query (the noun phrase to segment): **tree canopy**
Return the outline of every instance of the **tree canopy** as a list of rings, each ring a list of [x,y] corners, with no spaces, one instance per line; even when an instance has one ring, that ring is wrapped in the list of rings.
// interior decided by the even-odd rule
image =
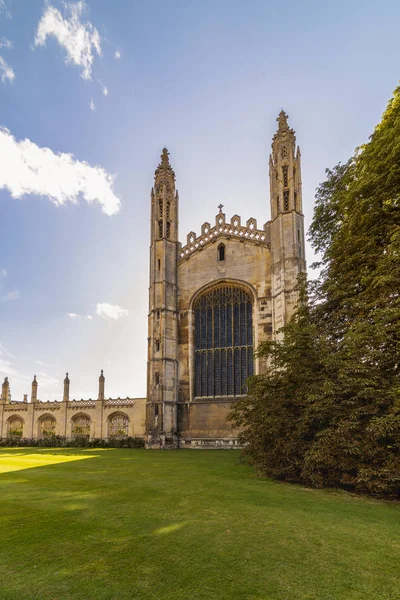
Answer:
[[[230,417],[234,424],[241,427],[245,453],[261,472],[273,477],[319,487],[334,486],[380,496],[400,496],[400,86],[395,91],[381,120],[367,143],[358,149],[348,161],[326,171],[326,179],[317,189],[314,217],[309,233],[312,245],[321,257],[319,279],[308,284],[300,277],[298,311],[284,328],[282,340],[263,344],[258,351],[260,355],[268,357],[270,368],[266,374],[255,376],[250,382],[250,395],[235,405]]]

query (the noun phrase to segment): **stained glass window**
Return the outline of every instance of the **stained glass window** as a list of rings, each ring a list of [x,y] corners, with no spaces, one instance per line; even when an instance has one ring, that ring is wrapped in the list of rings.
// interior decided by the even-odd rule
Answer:
[[[236,396],[247,394],[246,379],[253,375],[252,299],[248,292],[241,288],[233,286],[219,286],[200,296],[196,301],[194,306],[195,380],[195,397]]]

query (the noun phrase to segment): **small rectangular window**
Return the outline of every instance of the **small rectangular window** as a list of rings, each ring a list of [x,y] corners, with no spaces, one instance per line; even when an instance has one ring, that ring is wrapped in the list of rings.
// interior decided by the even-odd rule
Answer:
[[[156,349],[157,353],[160,349],[160,341],[158,340],[157,339],[155,343]]]
[[[283,175],[283,183],[284,187],[288,187],[288,166],[284,166],[282,167]]]
[[[283,193],[284,197],[284,211],[288,211],[289,209],[289,190],[285,190]]]
[[[161,261],[159,258],[157,262],[158,266],[158,271],[160,271],[161,265]]]
[[[160,320],[160,312],[158,309],[156,313],[157,319],[158,320]]]
[[[154,376],[155,380],[155,385],[159,385],[160,381],[160,376],[158,372],[155,372]]]

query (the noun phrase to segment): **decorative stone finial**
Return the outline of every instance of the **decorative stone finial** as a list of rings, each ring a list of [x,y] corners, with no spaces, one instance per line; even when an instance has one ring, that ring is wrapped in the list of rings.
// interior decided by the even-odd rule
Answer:
[[[281,130],[288,129],[288,124],[287,122],[288,116],[284,111],[283,109],[282,109],[277,119],[278,123],[278,129]]]
[[[35,384],[37,384],[36,375],[34,375],[34,379],[33,380],[32,385]]]
[[[172,176],[174,180],[175,179],[175,175],[173,170],[171,167],[169,159],[169,153],[166,147],[164,147],[162,151],[161,157],[161,161],[156,170],[155,173],[156,176],[162,174],[166,174]]]
[[[167,148],[165,146],[162,151],[161,160],[161,161],[164,165],[165,163],[169,165],[169,153]]]
[[[98,400],[104,400],[105,396],[104,397],[105,385],[105,378],[103,373],[103,369],[101,369],[101,374],[99,378],[99,385]]]
[[[222,204],[218,205],[219,213],[220,214],[222,214],[222,209],[224,206],[225,205]]]

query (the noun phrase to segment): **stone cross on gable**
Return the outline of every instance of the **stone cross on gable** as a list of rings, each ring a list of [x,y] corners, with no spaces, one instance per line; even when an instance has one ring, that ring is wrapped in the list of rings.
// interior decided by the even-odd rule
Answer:
[[[220,204],[219,206],[218,204],[219,214],[222,214],[222,209],[224,205]]]

